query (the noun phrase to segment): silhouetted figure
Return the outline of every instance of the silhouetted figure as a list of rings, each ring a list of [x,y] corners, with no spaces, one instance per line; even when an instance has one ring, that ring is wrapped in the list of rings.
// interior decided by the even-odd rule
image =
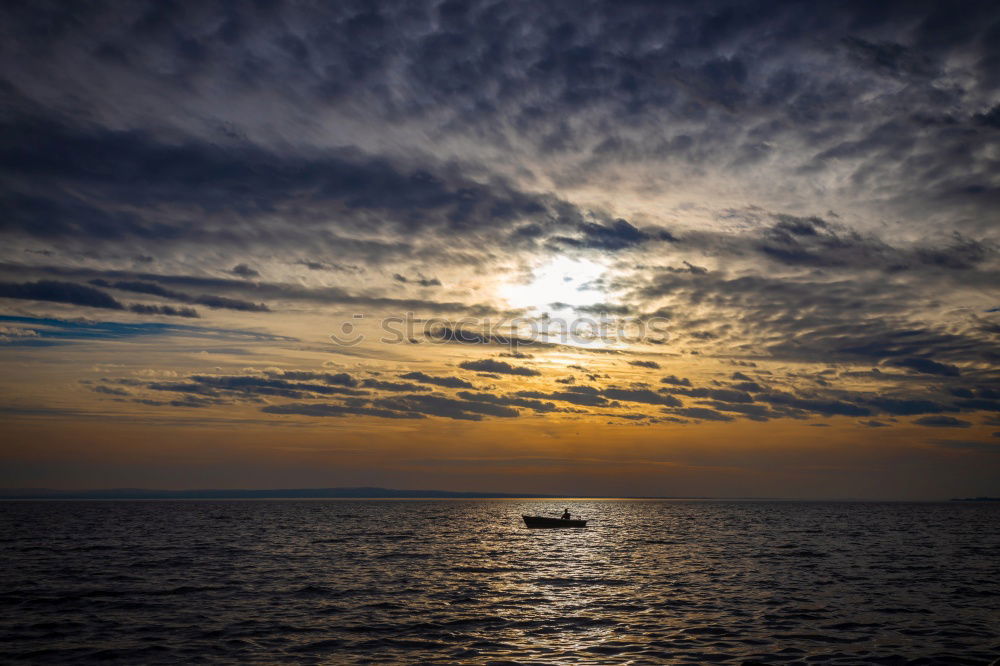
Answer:
[[[568,509],[569,508],[565,508],[563,513],[561,517],[563,520],[567,520],[571,519],[571,515]]]

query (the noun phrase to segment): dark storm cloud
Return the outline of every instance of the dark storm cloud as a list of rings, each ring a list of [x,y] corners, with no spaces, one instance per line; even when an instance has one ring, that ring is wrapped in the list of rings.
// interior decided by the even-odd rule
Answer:
[[[0,170],[9,174],[1,194],[12,213],[4,218],[0,230],[53,241],[63,238],[92,238],[113,242],[198,243],[279,244],[295,243],[332,245],[339,240],[328,233],[329,206],[336,206],[341,232],[369,232],[380,226],[387,232],[410,233],[419,229],[472,230],[534,217],[561,226],[559,209],[568,209],[575,218],[584,214],[548,196],[523,194],[507,183],[480,184],[449,173],[437,175],[350,150],[311,156],[275,153],[249,144],[222,146],[193,139],[181,144],[163,142],[148,133],[115,131],[94,127],[74,127],[36,118],[20,121],[0,118]],[[619,220],[605,230],[599,223],[578,223],[585,247],[620,249],[654,238]],[[405,249],[405,245],[354,245],[356,252],[366,252],[370,259],[389,258]],[[259,271],[242,262],[229,272],[245,279],[258,278]],[[201,224],[192,224],[183,211],[193,208],[200,212]],[[274,220],[277,212],[295,219],[291,227]],[[433,279],[422,279],[426,286],[436,286]],[[311,228],[317,231],[311,237],[304,234]],[[134,211],[144,206],[145,217]]]
[[[156,322],[130,323],[26,317],[0,316],[0,322],[7,322],[31,327],[32,331],[47,344],[56,344],[97,340],[120,340],[138,337],[157,336],[170,336],[194,338],[209,341],[238,341],[244,343],[291,343],[299,341],[294,338],[251,331],[160,323]]]
[[[608,251],[616,251],[638,246],[654,241],[663,241],[674,242],[678,240],[669,232],[662,229],[645,230],[637,228],[624,219],[617,219],[605,224],[601,224],[590,222],[584,222],[577,225],[578,236],[574,237],[558,236],[553,237],[550,242],[556,245]]]
[[[219,296],[205,294],[196,296],[168,289],[155,283],[139,281],[128,281],[122,280],[111,282],[104,279],[94,279],[89,282],[96,286],[124,291],[154,295],[169,299],[191,304],[196,304],[218,309],[228,309],[240,311],[266,312],[270,309],[264,303],[257,303]]]
[[[727,211],[726,217],[730,219],[744,219],[754,231],[742,234],[727,232],[700,231],[687,233],[681,241],[684,248],[738,257],[752,254],[776,266],[834,270],[844,272],[878,270],[888,273],[936,273],[942,271],[966,272],[976,270],[998,255],[995,240],[970,238],[957,232],[943,237],[938,230],[928,230],[919,242],[891,243],[873,232],[863,233],[842,222],[830,221],[814,216],[802,217],[753,208],[740,211]],[[703,275],[708,271],[662,267],[664,273]]]
[[[0,283],[0,298],[18,299],[64,303],[88,307],[116,310],[126,310],[134,313],[198,318],[198,313],[192,308],[179,308],[163,305],[135,304],[123,304],[104,292],[89,286],[52,280],[41,280],[33,283]]]
[[[974,317],[947,326],[923,319],[913,312],[913,305],[919,302],[928,285],[887,280],[851,279],[823,280],[813,273],[792,277],[761,275],[732,276],[720,271],[697,277],[666,272],[659,272],[618,283],[630,297],[655,303],[667,297],[678,306],[670,330],[672,339],[731,353],[742,349],[745,356],[819,363],[837,360],[846,362],[896,365],[948,377],[964,375],[966,367],[988,361],[995,366],[995,333]],[[713,309],[714,319],[693,319],[684,313],[696,307]],[[698,331],[710,326],[710,337],[702,336]]]
[[[104,292],[88,286],[71,283],[47,280],[43,280],[33,283],[0,283],[0,297],[66,303],[91,307],[118,310],[124,310],[125,306]]]
[[[936,362],[930,359],[924,358],[904,358],[891,363],[897,366],[911,369],[921,373],[956,377],[960,375],[960,370],[955,366]]]
[[[861,398],[863,402],[881,412],[893,415],[907,415],[934,414],[949,411],[957,411],[957,408],[926,399],[904,399],[881,397]]]
[[[315,304],[332,305],[346,305],[394,310],[398,312],[417,311],[428,311],[440,313],[455,313],[479,316],[500,313],[498,309],[487,305],[456,302],[392,298],[352,293],[340,287],[307,287],[298,284],[243,280],[191,275],[160,274],[119,270],[101,270],[86,268],[70,268],[52,265],[34,267],[0,262],[0,270],[7,273],[36,272],[68,277],[101,280],[100,284],[114,285],[127,284],[134,292],[139,282],[169,284],[192,289],[208,289],[233,293],[251,298],[298,301]],[[195,302],[211,307],[225,307],[229,309],[257,311],[270,310],[265,304],[214,295],[191,296]],[[518,339],[495,336],[496,344],[522,344]],[[168,298],[189,297],[173,290],[165,290]],[[141,289],[164,289],[158,285]],[[543,344],[527,341],[523,344]],[[462,335],[474,335],[471,331]]]
[[[280,237],[258,226],[239,230],[221,220],[193,225],[176,216],[137,212],[139,205],[171,202],[250,221],[280,211],[307,223],[320,217],[308,204],[337,202],[347,229],[376,222],[400,229],[434,226],[465,229],[530,220],[556,245],[612,252],[675,236],[662,229],[616,218],[596,219],[565,201],[521,192],[473,166],[477,179],[458,178],[454,169],[414,164],[426,155],[399,161],[350,150],[271,152],[249,138],[260,134],[228,109],[221,91],[276,101],[269,122],[280,131],[304,130],[300,116],[309,109],[349,114],[353,105],[363,120],[385,124],[428,123],[433,136],[467,135],[487,145],[509,146],[508,131],[539,153],[569,158],[563,178],[577,182],[603,163],[654,161],[690,169],[721,168],[735,173],[762,162],[781,145],[817,144],[810,170],[850,170],[855,188],[887,180],[898,199],[952,199],[963,191],[968,205],[986,210],[996,191],[982,175],[985,159],[975,150],[995,113],[989,100],[996,51],[984,34],[997,15],[989,3],[969,3],[948,41],[934,37],[928,5],[900,3],[881,14],[830,2],[804,7],[767,2],[748,8],[715,1],[694,8],[678,4],[620,5],[592,2],[546,4],[470,2],[453,17],[445,4],[384,2],[361,8],[347,5],[251,7],[209,2],[201,9],[138,3],[124,10],[100,3],[71,10],[72,30],[39,30],[39,25],[66,25],[65,9],[5,7],[10,70],[3,166],[24,176],[9,183],[8,227],[44,237],[80,236],[168,241],[203,238],[266,242]],[[121,116],[133,111],[113,94],[137,79],[147,81],[145,102],[182,98],[204,101],[218,116],[186,118],[187,137],[166,121],[129,129],[99,125],[118,105]],[[835,264],[865,238],[796,233],[794,227],[762,247],[778,259]],[[66,70],[77,114],[49,104],[43,82]],[[951,85],[945,62],[969,62],[962,86]],[[907,88],[879,98],[887,79],[907,81]],[[904,106],[914,117],[885,120],[886,110]],[[943,116],[939,108],[950,108],[951,123],[919,120]],[[614,134],[604,128],[614,120],[624,129]],[[877,244],[860,255],[881,252]]]
[[[933,61],[926,53],[919,52],[896,43],[888,42],[872,43],[857,37],[848,37],[843,40],[843,44],[850,54],[863,65],[900,79],[926,79],[938,74]]]
[[[866,238],[851,230],[836,230],[825,221],[817,217],[803,218],[779,214],[776,223],[764,232],[764,237],[757,249],[769,258],[784,264],[825,267],[882,264],[893,260],[895,251],[875,238]]]

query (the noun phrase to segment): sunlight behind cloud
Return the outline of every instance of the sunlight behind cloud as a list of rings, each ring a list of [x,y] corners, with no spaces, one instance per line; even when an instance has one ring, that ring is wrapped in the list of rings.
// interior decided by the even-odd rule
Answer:
[[[602,301],[603,293],[597,282],[607,270],[607,266],[603,263],[587,259],[572,259],[563,255],[534,268],[530,281],[509,283],[501,287],[499,294],[511,307],[537,310],[539,312],[546,312],[560,309],[553,304],[562,304],[572,306],[582,306]]]

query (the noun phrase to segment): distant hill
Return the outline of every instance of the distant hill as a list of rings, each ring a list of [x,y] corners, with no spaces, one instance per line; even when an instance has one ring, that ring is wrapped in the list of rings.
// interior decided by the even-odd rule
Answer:
[[[547,498],[560,497],[556,495],[520,494],[481,492],[462,492],[435,490],[404,490],[374,487],[342,487],[336,488],[260,489],[216,489],[172,490],[129,488],[73,490],[59,490],[40,488],[26,488],[0,489],[0,500],[25,499],[247,499],[297,498],[301,499],[344,498],[428,498],[432,499],[451,498],[507,498],[530,497]]]
[[[1000,502],[1000,497],[995,497],[979,496],[981,497],[963,498],[954,498],[950,501],[973,502]]]

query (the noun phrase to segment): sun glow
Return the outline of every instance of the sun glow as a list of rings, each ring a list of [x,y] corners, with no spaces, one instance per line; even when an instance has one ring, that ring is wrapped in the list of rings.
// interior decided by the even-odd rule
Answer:
[[[578,260],[565,257],[558,257],[532,270],[530,281],[510,283],[500,288],[500,295],[511,307],[529,309],[544,312],[560,309],[557,304],[580,306],[601,302],[604,296],[599,281],[607,270],[607,266],[601,263],[584,259]]]

